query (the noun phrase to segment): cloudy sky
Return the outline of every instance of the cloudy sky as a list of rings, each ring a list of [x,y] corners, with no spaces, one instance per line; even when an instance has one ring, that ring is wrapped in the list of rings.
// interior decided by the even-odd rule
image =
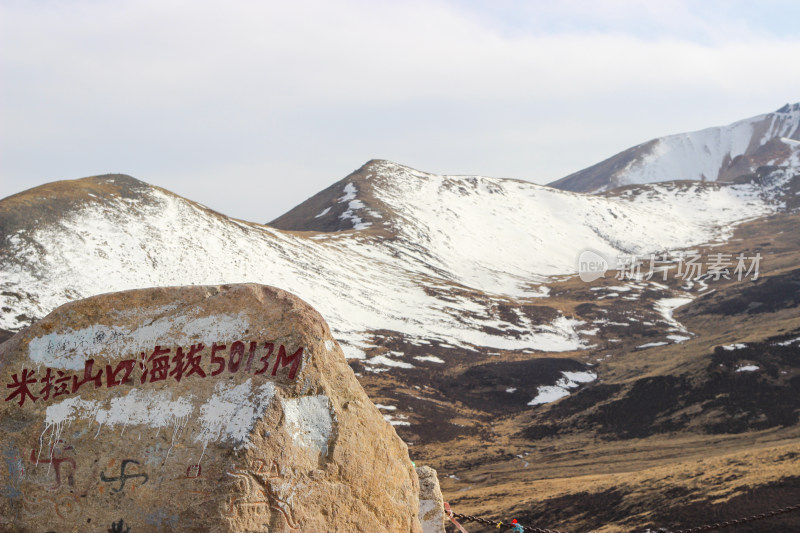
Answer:
[[[0,198],[49,181],[107,173],[125,173],[205,204],[229,215],[260,222],[270,220],[374,158],[390,159],[429,172],[513,177],[545,184],[656,136],[725,124],[800,101],[800,30],[800,6],[796,1],[680,0],[643,1],[383,0],[204,1],[0,0]]]

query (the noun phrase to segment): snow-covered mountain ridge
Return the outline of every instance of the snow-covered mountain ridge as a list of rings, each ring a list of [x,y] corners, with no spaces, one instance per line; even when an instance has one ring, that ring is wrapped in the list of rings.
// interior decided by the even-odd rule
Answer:
[[[300,296],[322,312],[350,357],[363,357],[374,331],[395,331],[411,338],[433,340],[454,346],[520,350],[560,351],[581,349],[590,342],[580,334],[581,323],[563,315],[541,323],[519,314],[511,321],[496,312],[497,303],[525,306],[548,297],[547,278],[573,274],[578,253],[588,247],[606,253],[644,253],[684,247],[727,237],[734,223],[773,212],[777,206],[755,185],[664,184],[644,187],[642,193],[607,198],[566,192],[520,181],[471,176],[437,176],[385,161],[373,161],[331,187],[330,204],[319,210],[319,218],[335,215],[350,231],[308,232],[287,231],[228,218],[193,202],[125,176],[95,177],[36,188],[0,201],[2,276],[0,280],[0,328],[15,331],[67,301],[105,292],[153,286],[255,282],[279,286]],[[71,190],[72,203],[63,212],[52,208],[63,197],[53,193],[54,187]],[[399,363],[385,357],[374,364]]]
[[[728,181],[751,173],[764,166],[777,166],[800,168],[800,103],[786,105],[774,112],[738,121],[726,126],[709,128],[698,131],[661,137],[630,148],[604,161],[553,182],[552,186],[566,190],[598,193],[623,185],[662,182],[672,180]]]
[[[588,531],[602,527],[678,528],[716,515],[724,519],[765,511],[762,501],[794,502],[800,462],[794,455],[800,432],[800,369],[797,356],[800,339],[800,169],[792,164],[763,165],[731,181],[679,181],[621,186],[598,194],[575,193],[515,180],[470,176],[438,176],[386,161],[371,161],[267,225],[233,219],[160,188],[119,174],[52,183],[0,200],[0,342],[63,302],[103,292],[150,286],[255,282],[275,285],[301,296],[323,314],[368,395],[406,443],[414,458],[436,468],[451,503],[476,516],[515,516],[524,524]],[[587,248],[612,256],[689,248],[705,261],[705,277],[676,276],[630,279],[612,272],[588,283],[575,274],[577,256]],[[737,256],[762,257],[759,276],[715,280],[709,273],[713,255]],[[758,152],[768,162],[792,143],[785,138],[768,140]],[[764,531],[793,530],[789,520],[765,523]],[[683,525],[667,520],[672,515],[685,518]],[[749,166],[757,159],[751,153],[742,159]],[[520,516],[519,501],[531,503]]]

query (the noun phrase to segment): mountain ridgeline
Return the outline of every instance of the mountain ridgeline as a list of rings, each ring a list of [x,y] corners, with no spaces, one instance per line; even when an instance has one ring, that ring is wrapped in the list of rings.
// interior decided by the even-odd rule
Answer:
[[[651,140],[546,186],[511,179],[431,174],[385,160],[373,160],[266,225],[234,219],[160,188],[120,174],[51,183],[0,200],[0,335],[17,333],[62,304],[104,293],[149,287],[253,282],[280,287],[304,299],[324,317],[363,387],[410,448],[412,457],[437,467],[445,496],[458,512],[487,516],[517,516],[523,524],[562,529],[615,531],[697,525],[710,517],[731,518],[800,502],[800,357],[800,232],[800,103],[730,125]],[[577,273],[582,252],[607,259],[603,271],[584,282]],[[788,516],[750,531],[791,530],[798,522]],[[687,274],[687,256],[701,269]]]
[[[729,182],[754,173],[761,167],[800,166],[800,103],[787,104],[774,112],[739,121],[723,127],[714,127],[694,132],[660,137],[630,148],[594,165],[553,182],[551,186],[565,190],[595,193],[609,190],[619,186],[675,180],[691,180]]]

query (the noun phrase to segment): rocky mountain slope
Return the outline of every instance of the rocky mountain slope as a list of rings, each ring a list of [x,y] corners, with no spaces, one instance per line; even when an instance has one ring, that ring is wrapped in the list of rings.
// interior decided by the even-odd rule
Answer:
[[[553,182],[551,186],[565,190],[597,193],[626,185],[661,182],[672,180],[731,181],[755,172],[761,166],[787,166],[800,167],[800,103],[786,105],[774,112],[739,121],[723,127],[714,127],[694,132],[660,137],[630,148],[599,163]]]
[[[800,401],[800,296],[797,266],[800,262],[800,234],[796,230],[799,215],[795,209],[741,224],[727,243],[696,248],[699,254],[762,254],[763,260],[758,280],[706,279],[708,287],[693,293],[694,300],[676,309],[671,316],[685,331],[662,332],[658,319],[645,314],[658,287],[634,295],[616,280],[599,280],[588,286],[575,278],[552,285],[551,298],[558,298],[562,309],[571,308],[579,318],[601,324],[594,346],[576,357],[592,366],[599,379],[559,400],[533,408],[510,400],[524,379],[506,358],[498,358],[480,377],[467,367],[456,373],[444,384],[422,384],[462,399],[462,408],[442,414],[442,421],[464,424],[465,419],[477,421],[441,445],[429,444],[416,449],[416,456],[450,473],[442,488],[453,506],[478,516],[515,517],[527,525],[570,531],[637,532],[650,528],[674,531],[751,516],[800,503]],[[800,523],[797,512],[731,529],[752,532],[796,531]],[[397,409],[417,408],[419,403],[403,399]],[[494,530],[470,524],[469,532]],[[675,290],[677,281],[671,278],[664,284]],[[675,334],[689,338],[669,343]],[[505,379],[494,379],[505,368]]]
[[[20,329],[62,303],[100,293],[152,286],[254,282],[278,286],[302,297],[326,318],[364,388],[411,448],[413,458],[434,465],[443,476],[443,490],[458,511],[500,518],[513,515],[532,525],[574,530],[627,531],[634,527],[695,525],[712,517],[735,518],[746,509],[763,512],[774,503],[800,502],[799,403],[800,298],[798,294],[800,175],[794,152],[784,159],[747,157],[748,172],[725,174],[724,179],[633,184],[591,196],[513,180],[470,176],[437,176],[385,161],[372,161],[267,225],[228,218],[206,207],[125,175],[110,175],[49,184],[0,200],[0,326],[6,334]],[[582,251],[610,259],[606,275],[587,282],[575,275]],[[798,136],[791,124],[800,107],[790,106],[768,121],[742,121],[753,131],[768,123],[787,139]],[[761,260],[758,275],[735,275],[739,257]],[[703,258],[702,274],[678,276],[687,255]],[[716,276],[706,271],[716,255],[728,270]],[[624,261],[641,258],[642,275],[634,277]],[[661,269],[648,272],[650,260]]]
[[[327,317],[350,358],[364,358],[378,332],[392,331],[425,343],[434,342],[467,349],[505,349],[556,352],[584,348],[591,340],[580,333],[581,323],[559,312],[537,317],[533,306],[546,303],[551,277],[574,274],[578,252],[587,247],[608,255],[657,252],[723,239],[730,234],[732,224],[776,211],[781,201],[758,184],[720,186],[689,183],[652,186],[616,196],[599,197],[564,192],[520,181],[475,177],[436,176],[384,161],[372,161],[325,192],[327,199],[313,198],[320,208],[309,224],[290,224],[292,211],[275,224],[282,229],[230,219],[200,205],[124,175],[104,176],[47,185],[4,199],[0,205],[3,274],[0,288],[1,327],[12,332],[66,301],[105,292],[144,287],[253,281],[287,288],[310,302]],[[381,353],[365,361],[369,366],[410,368],[416,363],[397,353]],[[306,227],[316,224],[334,228],[339,221],[351,227],[334,231],[311,231]]]

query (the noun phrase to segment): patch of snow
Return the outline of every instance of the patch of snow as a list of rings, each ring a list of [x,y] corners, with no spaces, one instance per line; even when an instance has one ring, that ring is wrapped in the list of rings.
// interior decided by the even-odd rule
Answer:
[[[339,198],[338,202],[341,203],[348,202],[356,198],[356,195],[358,191],[355,185],[351,181],[345,185],[343,190],[345,194]]]
[[[427,362],[432,362],[442,364],[446,362],[440,358],[436,356],[430,355],[426,355],[428,356],[414,356],[414,359]]]
[[[389,422],[393,426],[411,426],[410,422],[406,421],[407,417],[406,415],[398,414],[399,415],[384,414],[383,416],[385,420]]]
[[[561,373],[568,382],[564,385],[569,388],[573,388],[578,385],[573,384],[587,383],[591,382],[597,379],[597,375],[593,372],[584,371],[582,372],[577,372],[565,371]]]
[[[638,349],[644,349],[654,347],[664,346],[670,344],[667,342],[651,342],[653,343],[649,343],[641,345],[636,347]]]
[[[544,404],[553,402],[569,395],[570,393],[566,388],[554,385],[552,386],[540,386],[537,390],[537,396],[527,404],[531,406]]]
[[[742,343],[733,343],[735,344],[726,345],[722,346],[723,349],[727,351],[733,351],[739,349],[745,348],[747,345]]]
[[[780,140],[784,143],[790,146],[795,147],[800,147],[800,141],[786,137],[781,137]]]
[[[687,329],[681,324],[675,320],[673,314],[675,309],[692,301],[693,299],[689,297],[678,297],[674,298],[664,298],[656,301],[654,307],[656,311],[660,313],[663,318],[663,320],[672,326],[673,330],[681,332],[687,332]]]
[[[682,335],[667,335],[667,339],[671,340],[676,343],[681,343],[691,339],[691,337]]]
[[[557,381],[555,385],[541,386],[537,388],[537,396],[528,403],[529,406],[539,405],[553,402],[570,394],[570,389],[576,388],[582,383],[587,383],[597,379],[597,373],[587,371],[581,372],[576,372],[562,371],[562,378]]]
[[[774,345],[779,346],[788,346],[797,342],[800,341],[800,337],[799,337],[785,341],[774,343]]]
[[[404,368],[405,369],[416,368],[412,364],[401,361],[398,361],[382,355],[378,355],[371,358],[364,362],[368,364],[373,365],[382,365],[392,367]]]
[[[607,319],[598,319],[593,322],[595,324],[611,326],[618,326],[629,327],[630,325],[629,323],[615,322],[611,321]]]
[[[353,229],[358,230],[365,229],[371,226],[373,224],[370,222],[363,222],[361,218],[355,215],[352,209],[348,209],[339,216],[340,219],[345,220],[350,220],[353,225]]]
[[[315,218],[319,218],[327,214],[331,209],[331,207],[328,207],[315,216]]]
[[[744,365],[739,367],[734,371],[739,372],[751,372],[755,371],[760,370],[760,367],[756,365]]]
[[[358,192],[356,186],[352,183],[347,183],[344,189],[344,195],[337,200],[340,203],[348,202],[348,209],[339,216],[340,219],[345,220],[350,220],[353,225],[353,229],[358,230],[365,229],[371,226],[372,222],[363,222],[360,216],[355,215],[355,211],[366,208],[362,201],[355,199],[357,192]],[[321,216],[326,212],[324,212],[317,216]]]
[[[505,390],[505,392],[510,393],[514,393],[517,389],[516,387],[510,387]]]

